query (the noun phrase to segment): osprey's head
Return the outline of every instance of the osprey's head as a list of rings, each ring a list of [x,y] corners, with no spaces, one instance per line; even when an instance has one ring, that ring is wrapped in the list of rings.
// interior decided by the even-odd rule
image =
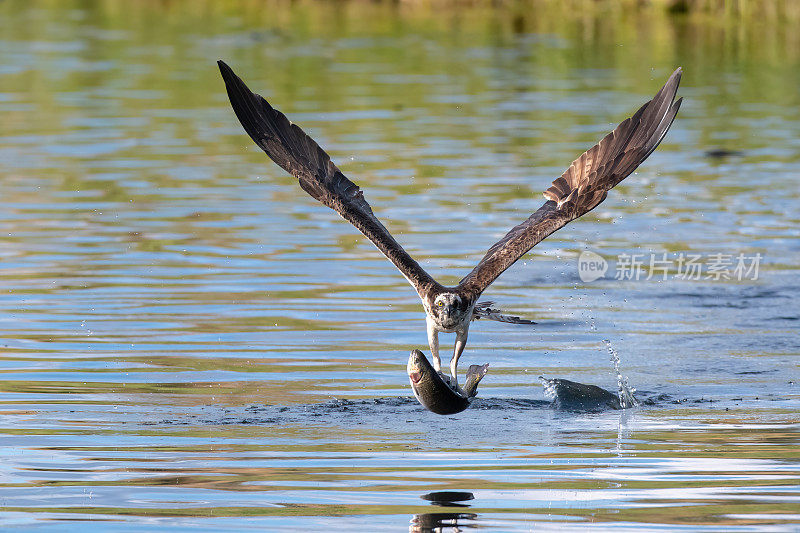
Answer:
[[[466,322],[470,322],[472,311],[469,300],[453,292],[442,292],[435,296],[430,303],[429,308],[429,313],[438,326],[446,330],[451,330]]]

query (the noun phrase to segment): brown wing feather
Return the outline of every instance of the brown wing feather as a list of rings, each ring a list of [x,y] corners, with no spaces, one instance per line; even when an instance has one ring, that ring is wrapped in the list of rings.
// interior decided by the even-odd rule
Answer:
[[[491,247],[479,263],[459,284],[459,288],[476,295],[480,294],[503,272],[539,242],[568,223],[593,209],[605,199],[607,192],[635,170],[655,149],[663,138],[674,120],[683,99],[675,99],[682,72],[679,67],[671,76],[654,98],[645,104],[631,117],[619,124],[617,128],[575,160],[565,172],[543,194],[548,201],[524,222],[511,230],[498,242]]]
[[[272,108],[264,98],[250,91],[241,79],[222,60],[218,62],[232,107],[245,130],[258,146],[262,148],[275,163],[298,179],[301,187],[311,196],[338,213],[374,243],[383,254],[390,259],[422,296],[430,287],[438,285],[410,255],[402,248],[374,215],[360,188],[343,175],[323,149],[300,128],[291,122],[280,112]]]

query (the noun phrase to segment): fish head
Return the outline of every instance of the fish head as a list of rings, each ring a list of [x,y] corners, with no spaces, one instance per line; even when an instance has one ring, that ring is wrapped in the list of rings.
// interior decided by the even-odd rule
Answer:
[[[429,380],[432,378],[432,374],[435,370],[424,355],[420,350],[413,350],[409,358],[407,366],[407,373],[413,389],[415,387],[421,384],[423,380]]]

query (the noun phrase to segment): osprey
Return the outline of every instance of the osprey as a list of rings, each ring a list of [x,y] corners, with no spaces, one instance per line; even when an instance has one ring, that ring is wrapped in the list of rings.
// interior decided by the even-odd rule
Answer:
[[[451,384],[457,385],[457,364],[466,344],[471,321],[482,317],[513,323],[533,323],[516,317],[505,316],[491,307],[491,302],[478,302],[478,298],[495,279],[539,242],[568,223],[593,209],[605,199],[608,191],[633,172],[657,147],[670,127],[683,99],[675,100],[682,69],[677,69],[654,97],[594,146],[581,155],[543,194],[547,201],[526,220],[512,229],[487,251],[475,268],[454,287],[443,286],[431,277],[401,246],[375,216],[359,187],[343,175],[324,150],[300,128],[275,109],[261,96],[250,91],[243,81],[222,60],[218,63],[232,107],[246,132],[275,163],[298,179],[302,189],[326,206],[334,210],[366,236],[400,271],[418,293],[426,313],[427,333],[435,370],[441,371],[438,336],[439,332],[456,333],[454,351],[450,362]]]

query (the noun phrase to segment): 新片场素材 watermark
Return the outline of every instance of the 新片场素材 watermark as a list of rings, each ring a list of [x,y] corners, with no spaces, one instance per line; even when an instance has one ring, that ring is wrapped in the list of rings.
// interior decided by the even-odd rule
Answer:
[[[744,253],[730,254],[716,252],[707,254],[682,252],[672,253],[622,253],[618,255],[612,271],[607,260],[597,253],[590,251],[583,251],[578,258],[578,274],[581,281],[588,283],[607,276],[617,280],[665,280],[672,279],[683,280],[742,281],[749,280],[754,281],[758,279],[760,263],[763,257],[760,253],[748,254]]]

